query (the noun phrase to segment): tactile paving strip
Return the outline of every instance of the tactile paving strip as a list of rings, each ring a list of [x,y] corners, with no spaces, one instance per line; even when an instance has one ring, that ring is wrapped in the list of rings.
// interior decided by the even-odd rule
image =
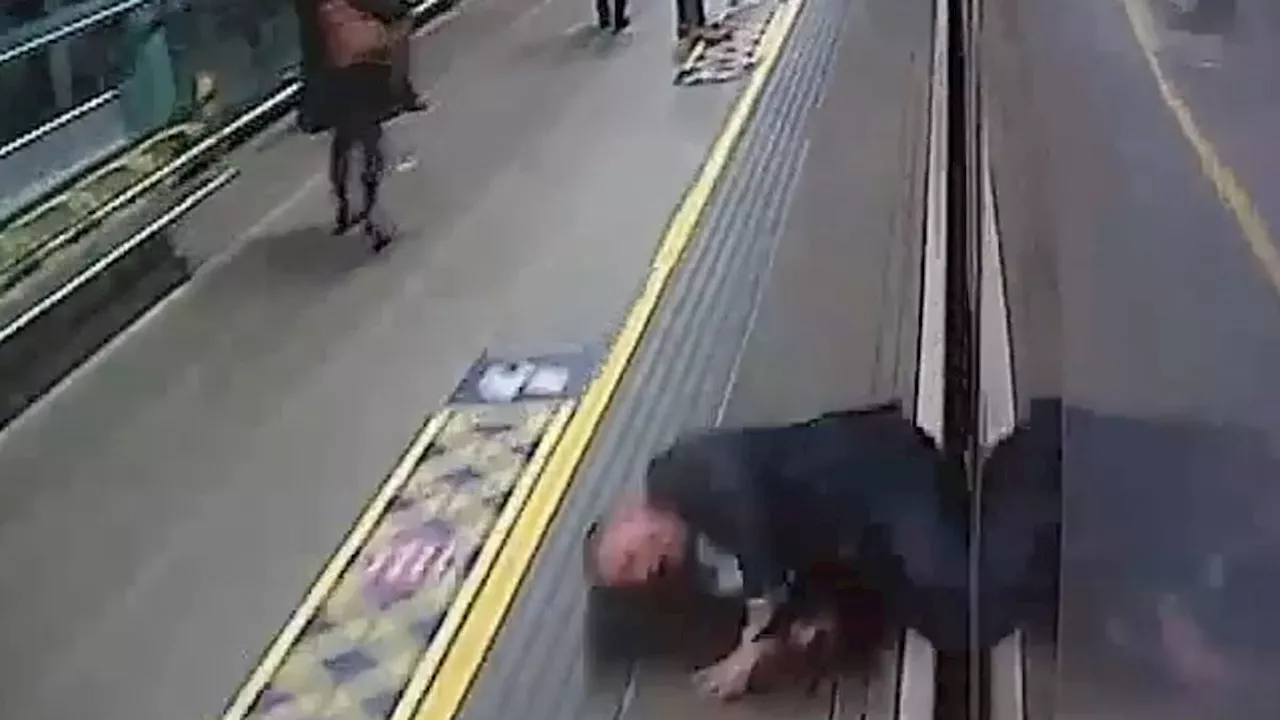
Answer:
[[[775,0],[759,0],[749,3],[742,3],[731,8],[714,21],[729,33],[729,37],[715,44],[700,43],[678,69],[675,80],[676,84],[686,86],[728,82],[743,77],[755,67],[759,59],[760,43],[769,24],[780,3]]]
[[[458,408],[386,508],[368,542],[347,568],[255,703],[248,717],[254,720],[388,720],[516,482],[544,436],[560,403],[532,403]]]

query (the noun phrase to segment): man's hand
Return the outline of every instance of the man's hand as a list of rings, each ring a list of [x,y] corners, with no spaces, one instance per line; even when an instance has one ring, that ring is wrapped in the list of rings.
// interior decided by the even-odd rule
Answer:
[[[701,693],[709,697],[724,701],[732,700],[742,696],[749,688],[752,677],[770,651],[776,649],[776,642],[772,640],[747,641],[740,645],[730,654],[715,664],[694,674],[694,681]]]
[[[836,629],[836,623],[834,614],[828,610],[808,618],[797,619],[789,628],[788,638],[791,649],[802,654],[811,652],[822,643],[833,639]]]
[[[703,694],[721,700],[731,700],[741,696],[748,690],[753,676],[758,670],[764,658],[777,651],[779,642],[771,638],[758,637],[771,621],[776,609],[776,602],[769,597],[751,599],[747,601],[745,622],[738,647],[727,656],[711,666],[696,673],[693,680]]]
[[[806,656],[812,656],[822,642],[831,638],[835,631],[835,617],[829,611],[809,618],[798,620],[786,628],[785,639],[771,638],[753,640],[754,633],[747,631],[738,647],[730,654],[715,664],[695,674],[694,681],[703,695],[726,701],[738,698],[749,690],[752,682],[759,679],[762,674],[772,678],[775,673],[796,670],[787,664],[788,659],[803,662]]]

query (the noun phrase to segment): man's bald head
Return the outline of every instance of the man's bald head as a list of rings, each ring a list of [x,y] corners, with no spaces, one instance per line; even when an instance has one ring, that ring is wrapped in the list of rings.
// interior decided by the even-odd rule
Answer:
[[[666,575],[672,570],[683,564],[689,531],[681,519],[672,512],[653,506],[641,497],[624,503],[610,517],[593,529],[587,549],[591,571],[596,581],[603,585],[617,587],[633,587],[645,585]]]

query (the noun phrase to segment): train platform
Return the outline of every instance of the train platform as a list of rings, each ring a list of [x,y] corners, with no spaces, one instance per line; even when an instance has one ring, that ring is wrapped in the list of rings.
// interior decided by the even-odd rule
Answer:
[[[432,23],[415,42],[415,73],[436,104],[430,112],[394,123],[387,138],[397,165],[385,195],[401,239],[376,256],[358,238],[330,236],[324,140],[275,129],[236,157],[234,171],[164,234],[193,276],[4,429],[0,446],[0,564],[23,571],[4,574],[0,649],[13,660],[0,680],[6,711],[30,719],[315,718],[377,720],[441,717],[706,715],[679,679],[639,667],[625,686],[588,691],[575,673],[582,588],[575,550],[585,522],[628,486],[645,456],[683,426],[790,418],[874,399],[915,398],[933,15],[928,5],[820,0],[743,4],[729,20],[739,42],[673,67],[671,7],[635,6],[633,28],[618,36],[595,29],[593,9],[571,0],[469,0]],[[794,699],[796,712],[837,705],[839,717],[898,713],[908,692],[897,668],[928,648],[885,648],[883,672]]]

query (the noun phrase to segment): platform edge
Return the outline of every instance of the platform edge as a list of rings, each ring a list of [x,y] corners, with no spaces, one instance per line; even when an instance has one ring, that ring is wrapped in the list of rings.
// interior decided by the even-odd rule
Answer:
[[[283,663],[312,618],[340,580],[343,572],[359,552],[375,529],[386,508],[408,480],[425,452],[445,428],[453,413],[447,409],[430,416],[417,432],[407,449],[374,496],[363,509],[358,519],[307,591],[303,600],[293,611],[237,692],[222,715],[222,720],[244,720],[250,713],[258,697]]]

